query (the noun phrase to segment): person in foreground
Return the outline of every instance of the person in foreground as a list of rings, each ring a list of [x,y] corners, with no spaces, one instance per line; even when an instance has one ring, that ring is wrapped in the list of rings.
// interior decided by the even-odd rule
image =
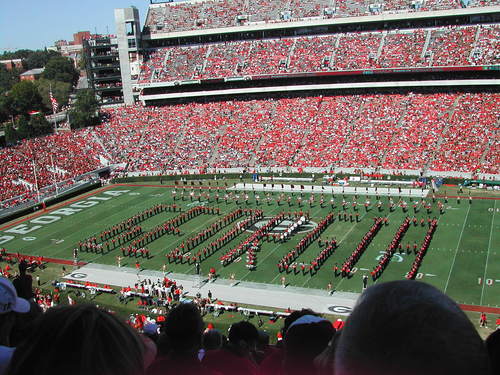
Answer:
[[[148,357],[153,358],[157,353],[149,353],[151,347],[130,327],[111,314],[93,305],[76,305],[74,306],[60,306],[50,309],[38,318],[30,334],[22,344],[18,346],[12,358],[8,372],[9,375],[23,375],[27,374],[52,375],[142,375],[147,367]]]
[[[486,347],[478,333],[468,318],[454,301],[433,286],[417,281],[404,280],[384,283],[372,286],[363,293],[341,332],[335,351],[334,368],[334,375],[449,375],[485,375],[490,374],[488,353]]]

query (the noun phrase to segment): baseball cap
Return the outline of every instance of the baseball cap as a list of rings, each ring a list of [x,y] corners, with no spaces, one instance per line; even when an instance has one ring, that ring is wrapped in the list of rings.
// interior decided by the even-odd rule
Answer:
[[[30,309],[30,303],[25,299],[17,297],[17,293],[12,283],[6,278],[0,277],[0,314],[8,313],[12,311],[20,313],[27,313]]]
[[[327,321],[327,320],[321,317],[316,316],[312,315],[305,315],[296,320],[288,327],[288,331],[294,326],[308,324],[313,324],[325,321]]]

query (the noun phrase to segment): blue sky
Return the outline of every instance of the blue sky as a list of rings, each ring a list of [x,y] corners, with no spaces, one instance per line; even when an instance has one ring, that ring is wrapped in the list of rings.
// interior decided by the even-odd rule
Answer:
[[[134,5],[139,9],[141,23],[142,27],[146,16],[149,0],[34,0],[0,0],[0,53],[7,49],[11,50],[22,49],[42,49],[47,46],[52,46],[57,39],[73,40],[73,33],[80,31],[88,31],[102,34],[107,32],[107,26],[110,33],[114,33],[114,8],[124,8]]]

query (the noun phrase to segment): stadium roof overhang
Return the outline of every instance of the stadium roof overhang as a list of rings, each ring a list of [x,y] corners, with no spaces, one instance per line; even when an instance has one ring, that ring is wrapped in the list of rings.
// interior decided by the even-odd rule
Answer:
[[[470,80],[443,80],[409,81],[377,82],[342,83],[332,84],[302,85],[298,85],[267,87],[261,87],[232,89],[212,90],[189,92],[144,95],[140,95],[139,99],[144,103],[159,100],[173,100],[185,98],[210,97],[239,95],[272,94],[299,92],[339,90],[372,89],[434,88],[456,88],[485,86],[494,87],[500,87],[500,79],[472,79]]]
[[[156,40],[203,36],[238,33],[278,30],[299,28],[317,26],[336,26],[352,24],[404,21],[413,22],[421,20],[426,20],[440,18],[467,16],[475,16],[494,15],[500,13],[500,6],[490,6],[486,7],[420,12],[390,14],[386,14],[354,17],[332,18],[322,18],[285,22],[265,22],[248,25],[230,27],[213,29],[204,29],[187,31],[144,34],[142,40]]]

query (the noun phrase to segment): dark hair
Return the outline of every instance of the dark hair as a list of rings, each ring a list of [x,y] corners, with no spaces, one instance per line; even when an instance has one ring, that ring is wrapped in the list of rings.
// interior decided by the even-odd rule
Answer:
[[[485,342],[489,356],[491,368],[491,374],[500,374],[500,329],[498,329],[491,333],[488,337]]]
[[[247,343],[251,343],[256,344],[259,336],[257,328],[252,324],[246,321],[240,321],[240,322],[232,324],[229,330],[228,338],[230,343],[235,345],[242,341]]]
[[[404,280],[377,284],[367,289],[360,297],[354,309],[341,332],[335,356],[335,375],[357,375],[365,373],[391,375],[395,374],[458,375],[480,375],[489,373],[489,366],[485,345],[471,322],[454,301],[433,286],[415,281]]]
[[[313,360],[317,356],[325,349],[335,333],[335,330],[330,321],[324,320],[314,323],[299,324],[291,326],[286,333],[284,341],[284,352],[285,356],[283,366],[286,374],[301,374],[309,372],[314,367]]]
[[[294,311],[289,315],[285,318],[284,323],[282,330],[283,337],[284,336],[285,336],[287,331],[288,331],[289,326],[295,321],[303,316],[308,315],[321,316],[313,311],[314,310],[308,309],[302,309],[300,310]]]
[[[214,329],[211,329],[204,332],[202,338],[202,345],[205,350],[213,350],[220,349],[222,346],[223,342],[223,338],[221,334],[218,330]]]
[[[42,375],[102,375],[136,375],[144,373],[144,344],[136,332],[131,328],[111,314],[92,305],[76,305],[74,306],[63,306],[52,308],[38,318],[33,329],[30,334],[14,353],[8,374],[13,375],[35,374]]]
[[[171,310],[167,316],[163,326],[163,331],[160,337],[160,342],[166,341],[170,350],[179,354],[190,354],[200,348],[202,332],[203,332],[204,324],[198,307],[192,303],[181,303]]]

